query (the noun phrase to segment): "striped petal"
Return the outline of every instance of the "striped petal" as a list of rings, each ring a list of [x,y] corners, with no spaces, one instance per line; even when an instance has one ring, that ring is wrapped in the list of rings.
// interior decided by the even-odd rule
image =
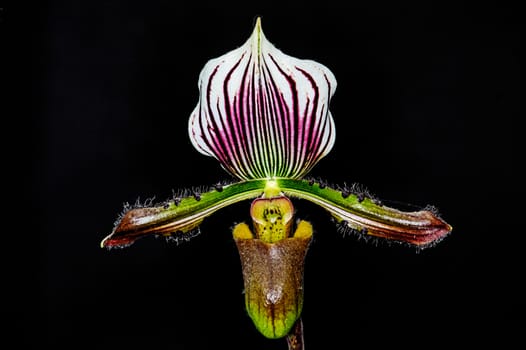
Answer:
[[[259,17],[252,35],[242,46],[218,58],[210,60],[201,71],[199,79],[199,101],[189,120],[189,132],[191,141],[198,151],[206,155],[215,157],[226,171],[243,180],[280,177],[300,178],[310,171],[315,164],[331,150],[335,140],[335,125],[329,109],[329,103],[337,85],[335,77],[328,68],[311,60],[302,60],[286,55],[272,45],[264,36]]]

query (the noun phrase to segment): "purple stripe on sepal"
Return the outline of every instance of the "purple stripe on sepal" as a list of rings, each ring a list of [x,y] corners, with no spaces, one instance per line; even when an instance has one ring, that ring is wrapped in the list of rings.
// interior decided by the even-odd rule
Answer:
[[[198,151],[206,155],[215,157],[226,171],[241,179],[271,178],[276,177],[301,178],[322,158],[331,150],[335,139],[335,126],[328,107],[337,84],[333,74],[324,66],[311,60],[301,60],[284,54],[267,41],[263,33],[258,19],[252,35],[243,46],[220,57],[210,60],[202,70],[199,79],[200,100],[191,115],[189,123],[189,134],[192,142]]]

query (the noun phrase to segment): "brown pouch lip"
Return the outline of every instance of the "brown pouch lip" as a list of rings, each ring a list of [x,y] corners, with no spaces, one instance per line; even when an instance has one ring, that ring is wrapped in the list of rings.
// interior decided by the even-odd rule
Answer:
[[[257,329],[268,338],[280,338],[286,336],[292,327],[300,316],[303,304],[303,285],[304,261],[313,236],[302,236],[298,237],[289,237],[273,243],[268,243],[256,238],[234,238],[239,252],[242,266],[245,294],[245,302],[248,314],[252,319]]]

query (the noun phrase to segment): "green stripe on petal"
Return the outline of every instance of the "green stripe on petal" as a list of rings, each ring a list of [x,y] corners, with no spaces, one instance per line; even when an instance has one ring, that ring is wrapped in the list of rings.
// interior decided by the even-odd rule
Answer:
[[[111,248],[116,247],[124,247],[133,243],[138,239],[150,235],[171,237],[175,234],[175,238],[188,239],[206,217],[227,206],[241,201],[258,197],[263,193],[266,181],[262,180],[242,182],[229,185],[205,192],[179,199],[175,199],[152,207],[133,208],[125,211],[116,224],[111,234],[102,240],[101,247]]]
[[[333,119],[329,111],[329,103],[337,85],[335,77],[328,68],[312,60],[302,60],[286,55],[272,45],[265,37],[258,18],[251,37],[242,46],[220,57],[210,60],[201,71],[199,79],[199,102],[189,118],[189,137],[198,151],[206,155],[215,157],[226,171],[242,180],[277,177],[300,178],[310,171],[314,165],[330,151],[335,141],[335,128]]]
[[[436,244],[452,231],[452,227],[443,220],[433,210],[403,211],[382,205],[370,198],[364,197],[360,194],[333,189],[312,181],[289,179],[276,179],[277,186],[288,196],[304,199],[314,203],[325,209],[341,224],[361,234],[373,236],[410,244],[423,248]]]

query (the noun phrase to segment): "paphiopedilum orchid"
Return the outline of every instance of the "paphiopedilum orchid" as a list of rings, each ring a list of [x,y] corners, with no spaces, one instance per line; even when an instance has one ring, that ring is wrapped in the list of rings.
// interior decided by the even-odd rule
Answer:
[[[432,209],[402,211],[388,206],[353,187],[332,187],[321,181],[305,178],[308,173],[333,147],[336,135],[335,123],[328,106],[337,86],[335,77],[328,68],[314,61],[298,59],[285,54],[272,45],[264,35],[258,18],[251,36],[242,46],[208,62],[201,71],[199,78],[199,102],[190,116],[188,128],[191,142],[200,153],[216,158],[224,169],[239,181],[212,186],[207,190],[177,196],[157,205],[126,207],[111,233],[100,243],[104,247],[126,247],[145,235],[162,236],[176,240],[187,240],[199,232],[199,226],[205,218],[225,207],[241,201],[252,200],[250,209],[251,223],[239,223],[233,229],[233,235],[240,257],[244,282],[246,310],[258,330],[268,338],[288,337],[289,348],[301,348],[301,313],[303,302],[303,269],[306,253],[312,239],[313,229],[309,222],[295,219],[293,200],[297,198],[313,202],[329,212],[339,227],[363,236],[371,236],[424,248],[436,244],[453,229]]]

